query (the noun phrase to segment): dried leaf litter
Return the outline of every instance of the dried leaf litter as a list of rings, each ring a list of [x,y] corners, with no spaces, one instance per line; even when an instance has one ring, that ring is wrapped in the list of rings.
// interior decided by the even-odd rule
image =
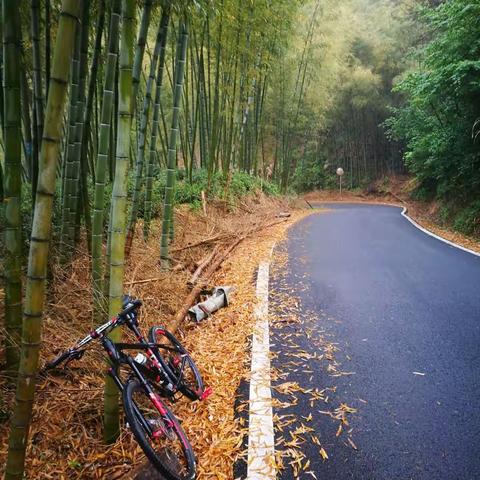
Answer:
[[[213,387],[215,393],[205,402],[192,403],[181,399],[173,405],[174,412],[179,417],[198,456],[198,479],[227,479],[232,477],[232,464],[240,454],[244,426],[235,417],[233,408],[235,393],[240,379],[248,374],[248,348],[247,339],[251,332],[255,293],[252,279],[258,262],[268,254],[274,241],[283,238],[286,227],[307,213],[298,211],[286,223],[258,232],[253,239],[248,237],[224,264],[211,283],[229,283],[237,286],[233,304],[200,326],[188,325],[179,335],[200,367],[206,384]],[[82,360],[38,382],[27,462],[27,479],[103,479],[132,478],[135,468],[144,462],[145,457],[127,429],[122,428],[122,435],[114,445],[106,446],[102,443],[103,355],[99,348],[93,348]],[[126,283],[130,284],[128,292],[144,300],[140,324],[145,328],[167,321],[177,311],[188,292],[187,281],[195,267],[195,262],[204,257],[212,245],[208,243],[174,252],[175,273],[162,272],[157,262],[159,237],[156,229],[147,243],[140,239],[141,225],[139,225],[126,272]],[[41,359],[42,364],[58,352],[70,346],[91,328],[91,299],[88,258],[83,245],[68,270],[53,264],[53,279],[47,298]],[[187,209],[177,208],[176,237],[174,248],[193,244],[208,236],[218,236],[225,246],[240,231],[246,231],[272,218],[275,212],[285,209],[285,204],[257,197],[249,210],[256,214],[228,214],[223,207],[210,206],[208,218],[191,214]],[[5,411],[11,405],[14,393],[4,378],[0,378],[1,395]],[[0,465],[4,465],[7,447],[7,424],[3,422],[0,426]],[[156,281],[136,282],[152,278]]]

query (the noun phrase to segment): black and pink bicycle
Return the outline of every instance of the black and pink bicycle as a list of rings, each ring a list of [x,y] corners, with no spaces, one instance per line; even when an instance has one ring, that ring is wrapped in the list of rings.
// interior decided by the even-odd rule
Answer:
[[[191,446],[179,422],[161,397],[174,398],[178,391],[192,400],[203,400],[211,393],[211,389],[205,388],[199,371],[190,355],[175,336],[162,327],[155,326],[150,329],[147,340],[139,330],[138,311],[143,302],[127,296],[123,302],[123,310],[118,315],[94,330],[72,347],[44,366],[44,372],[63,364],[68,365],[71,361],[81,359],[86,350],[86,346],[94,340],[99,340],[109,358],[108,373],[121,391],[126,420],[136,439],[150,462],[166,477],[172,480],[191,480],[195,478],[195,457]],[[115,343],[107,335],[111,330],[125,324],[134,334],[138,343]],[[141,350],[135,357],[126,352],[128,350]]]

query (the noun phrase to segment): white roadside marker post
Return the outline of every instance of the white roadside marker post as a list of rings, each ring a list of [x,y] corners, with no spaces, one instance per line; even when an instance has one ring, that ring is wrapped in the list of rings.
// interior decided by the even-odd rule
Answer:
[[[336,171],[336,173],[339,177],[339,182],[340,198],[342,195],[342,176],[344,175],[344,171],[342,167],[338,167]]]

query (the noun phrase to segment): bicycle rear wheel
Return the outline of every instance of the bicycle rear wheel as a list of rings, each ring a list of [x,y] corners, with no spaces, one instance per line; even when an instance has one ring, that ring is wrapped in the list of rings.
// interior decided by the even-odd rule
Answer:
[[[163,328],[158,326],[153,326],[149,332],[149,343],[164,344],[167,348],[156,348],[155,353],[162,366],[177,387],[179,391],[192,400],[196,400],[201,399],[204,392],[204,387],[201,375],[194,361],[180,342],[174,335]]]
[[[166,477],[171,480],[193,480],[195,476],[195,459],[193,450],[181,426],[173,414],[157,395],[150,397],[138,379],[132,378],[127,383],[123,391],[123,399],[125,415],[133,434],[150,462]]]

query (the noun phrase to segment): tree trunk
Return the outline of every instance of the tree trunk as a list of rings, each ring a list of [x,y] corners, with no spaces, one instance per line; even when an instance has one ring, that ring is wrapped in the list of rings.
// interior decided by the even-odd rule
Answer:
[[[125,249],[127,191],[127,176],[130,158],[132,114],[133,103],[132,101],[133,85],[132,81],[133,49],[135,38],[135,16],[136,0],[122,0],[122,29],[119,62],[119,96],[118,119],[118,138],[116,148],[115,178],[112,193],[112,208],[110,221],[111,229],[109,304],[109,315],[114,317],[121,309],[122,304]],[[107,375],[105,389],[104,416],[104,437],[106,442],[112,442],[119,436],[119,403],[117,387],[111,378]],[[119,341],[122,332],[117,328],[109,334],[114,341]]]
[[[4,89],[4,140],[5,170],[4,189],[6,222],[5,227],[5,326],[6,332],[5,341],[7,369],[13,376],[18,365],[19,357],[19,350],[18,346],[21,335],[22,316],[21,312],[22,306],[21,255],[22,247],[21,184],[22,167],[21,162],[21,105],[20,64],[18,60],[20,47],[20,18],[17,0],[3,0],[3,43],[4,75],[3,79]]]
[[[75,38],[75,33],[81,4],[76,0],[63,0],[54,52],[53,69],[46,110],[44,131],[39,163],[39,174],[30,246],[25,300],[20,364],[17,383],[16,400],[11,425],[9,440],[9,448],[6,467],[6,480],[22,480],[23,476],[28,434],[32,411],[41,337],[47,263],[51,226],[53,199],[55,188],[56,167],[59,154],[60,139],[62,134],[63,111],[68,82],[69,69]],[[17,0],[12,0],[3,4],[15,4]]]
[[[119,31],[121,12],[121,0],[114,0],[110,17],[109,40],[105,71],[103,99],[99,131],[98,151],[95,172],[94,205],[93,211],[91,247],[92,255],[92,285],[94,305],[93,316],[94,324],[100,323],[103,316],[107,314],[105,308],[103,282],[103,274],[104,270],[103,255],[104,208],[104,195],[109,154],[112,114],[113,110],[115,74],[117,66]]]
[[[181,21],[179,27],[180,40],[178,44],[176,55],[175,82],[175,86],[173,104],[173,111],[169,142],[168,157],[167,175],[164,199],[164,208],[162,224],[161,249],[161,262],[163,268],[169,268],[169,252],[168,252],[170,228],[173,221],[173,207],[176,167],[176,149],[180,107],[183,87],[184,70],[186,59],[186,52],[188,40],[188,32],[186,23]]]
[[[146,180],[144,224],[144,229],[143,231],[144,239],[148,239],[149,233],[151,216],[152,204],[153,174],[153,169],[155,162],[157,137],[159,133],[159,122],[161,95],[166,52],[166,45],[168,32],[168,28],[170,16],[170,3],[164,6],[160,23],[161,23],[162,35],[158,69],[156,83],[155,103],[153,117],[150,146],[149,155],[146,172]]]

